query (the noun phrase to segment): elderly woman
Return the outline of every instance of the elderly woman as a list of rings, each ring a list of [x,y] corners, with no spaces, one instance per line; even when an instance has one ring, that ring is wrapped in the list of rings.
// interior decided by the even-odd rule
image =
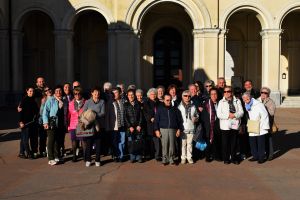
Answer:
[[[222,142],[223,156],[224,164],[230,164],[230,162],[234,163],[235,164],[239,164],[239,162],[237,158],[236,157],[236,145],[237,137],[241,120],[242,117],[244,113],[242,105],[240,100],[233,96],[231,86],[226,86],[224,89],[224,97],[219,102],[219,104],[217,110],[217,117],[219,118],[220,122],[220,126],[222,137]]]
[[[150,158],[154,156],[154,157],[157,161],[161,161],[161,140],[155,136],[154,129],[154,119],[156,111],[158,107],[161,103],[157,98],[157,89],[153,88],[150,88],[147,93],[148,100],[144,103],[144,115],[146,120],[147,128],[146,140],[144,141],[146,142],[145,149],[146,157],[149,156]]]
[[[178,92],[177,87],[175,84],[171,84],[170,86],[169,84],[168,90],[168,94],[172,97],[172,101],[171,102],[172,106],[173,106],[177,107],[181,101],[180,96],[178,96]]]
[[[209,97],[209,93],[210,89],[215,87],[215,84],[213,80],[206,80],[204,83],[204,89],[205,87],[202,97],[206,100],[207,100],[211,97]]]
[[[274,152],[273,147],[272,134],[270,130],[273,125],[274,121],[274,117],[276,108],[276,106],[274,102],[270,97],[271,90],[267,87],[262,87],[260,91],[261,96],[257,99],[259,101],[263,103],[269,115],[269,124],[270,128],[269,133],[265,136],[266,138],[266,152],[268,160],[272,160]]]
[[[97,132],[93,136],[86,138],[85,143],[86,141],[85,161],[86,167],[90,167],[91,163],[92,146],[95,142],[96,148],[95,166],[98,167],[101,165],[100,159],[101,147],[100,148],[101,142],[101,132],[103,135],[105,124],[104,120],[105,112],[105,104],[104,100],[100,99],[100,88],[98,87],[94,87],[91,91],[91,98],[85,102],[85,103],[83,107],[83,111],[91,110],[95,112],[96,114],[96,118],[97,124],[101,125],[100,126],[100,130],[96,131]]]
[[[249,134],[249,139],[252,157],[249,161],[258,161],[259,164],[262,164],[264,162],[265,154],[265,135],[268,134],[268,131],[270,127],[269,124],[269,118],[268,113],[264,105],[260,102],[251,97],[251,93],[247,92],[245,93],[244,93],[242,97],[244,102],[245,102],[245,107],[247,111],[249,116],[249,120],[259,121],[259,132],[257,133],[251,132],[251,130],[248,130]]]
[[[83,111],[83,107],[85,103],[85,101],[82,96],[82,89],[79,87],[77,87],[73,90],[74,98],[68,105],[68,122],[69,122],[68,126],[68,130],[70,133],[70,134],[72,145],[73,158],[72,161],[76,163],[77,159],[76,151],[79,146],[79,141],[77,137],[76,139],[76,130],[78,122],[79,117],[80,115]],[[85,145],[84,147],[84,153],[85,151]]]
[[[49,160],[48,164],[52,166],[52,165],[56,165],[62,158],[63,155],[61,153],[60,148],[62,144],[60,144],[61,140],[60,139],[65,133],[64,134],[65,129],[64,125],[64,103],[62,98],[63,90],[61,86],[56,86],[54,89],[54,96],[48,97],[43,110],[42,120],[43,118],[43,125],[45,129],[47,132],[48,137],[47,144],[48,158]]]
[[[160,85],[156,88],[157,90],[157,99],[161,102],[163,102],[165,91],[165,87],[161,85]]]

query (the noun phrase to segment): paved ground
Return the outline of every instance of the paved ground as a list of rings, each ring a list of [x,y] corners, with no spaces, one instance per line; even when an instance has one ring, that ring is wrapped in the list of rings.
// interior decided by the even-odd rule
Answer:
[[[271,199],[298,200],[300,195],[300,133],[300,109],[278,109],[276,120],[280,128],[280,132],[274,136],[275,147],[277,151],[275,160],[259,165],[245,161],[238,165],[225,165],[219,162],[205,163],[202,159],[193,165],[163,166],[154,161],[150,161],[143,164],[132,164],[128,162],[120,164],[114,163],[108,163],[98,169],[94,166],[86,168],[83,162],[74,163],[70,162],[56,166],[47,166],[47,159],[25,160],[17,159],[18,145],[18,133],[13,130],[0,130],[0,199],[74,199],[191,199],[254,199]],[[16,120],[15,114],[8,110],[1,110],[1,128],[15,128]]]

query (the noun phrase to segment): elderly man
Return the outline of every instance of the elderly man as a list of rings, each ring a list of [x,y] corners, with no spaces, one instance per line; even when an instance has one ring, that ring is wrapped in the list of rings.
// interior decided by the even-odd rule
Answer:
[[[155,115],[154,125],[154,129],[157,137],[161,138],[162,146],[162,163],[165,165],[169,164],[173,165],[175,164],[174,160],[175,156],[175,144],[176,140],[175,138],[180,136],[180,133],[183,129],[183,124],[181,115],[177,107],[171,105],[171,99],[172,101],[171,95],[167,94],[164,97],[164,105],[158,107],[157,111]]]
[[[257,90],[253,88],[253,84],[251,80],[246,80],[244,83],[244,85],[243,92],[247,92],[250,93],[251,97],[257,99],[260,95],[258,90],[257,92]]]
[[[224,77],[219,77],[217,80],[217,86],[218,96],[218,100],[221,100],[223,97],[224,89],[226,85],[226,82]]]

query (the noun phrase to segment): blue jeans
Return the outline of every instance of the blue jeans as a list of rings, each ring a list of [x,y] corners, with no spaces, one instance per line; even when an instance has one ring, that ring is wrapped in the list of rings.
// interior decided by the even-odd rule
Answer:
[[[125,131],[113,131],[113,141],[114,155],[117,159],[118,158],[122,159],[124,157],[125,141]]]
[[[29,136],[30,128],[28,127],[24,128],[22,128],[21,131],[20,147],[20,151],[19,154],[21,154],[25,155],[25,151],[28,156],[30,153],[29,140]]]
[[[263,161],[265,157],[265,135],[260,135],[262,136],[250,136],[249,139],[251,149],[251,153],[253,157],[253,158],[257,159],[261,161]]]

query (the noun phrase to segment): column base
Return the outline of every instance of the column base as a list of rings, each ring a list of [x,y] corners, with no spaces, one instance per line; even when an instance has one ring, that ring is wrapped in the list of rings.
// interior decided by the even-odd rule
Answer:
[[[279,91],[272,91],[270,95],[270,98],[275,102],[276,106],[280,106],[282,102],[281,96],[281,92]]]

